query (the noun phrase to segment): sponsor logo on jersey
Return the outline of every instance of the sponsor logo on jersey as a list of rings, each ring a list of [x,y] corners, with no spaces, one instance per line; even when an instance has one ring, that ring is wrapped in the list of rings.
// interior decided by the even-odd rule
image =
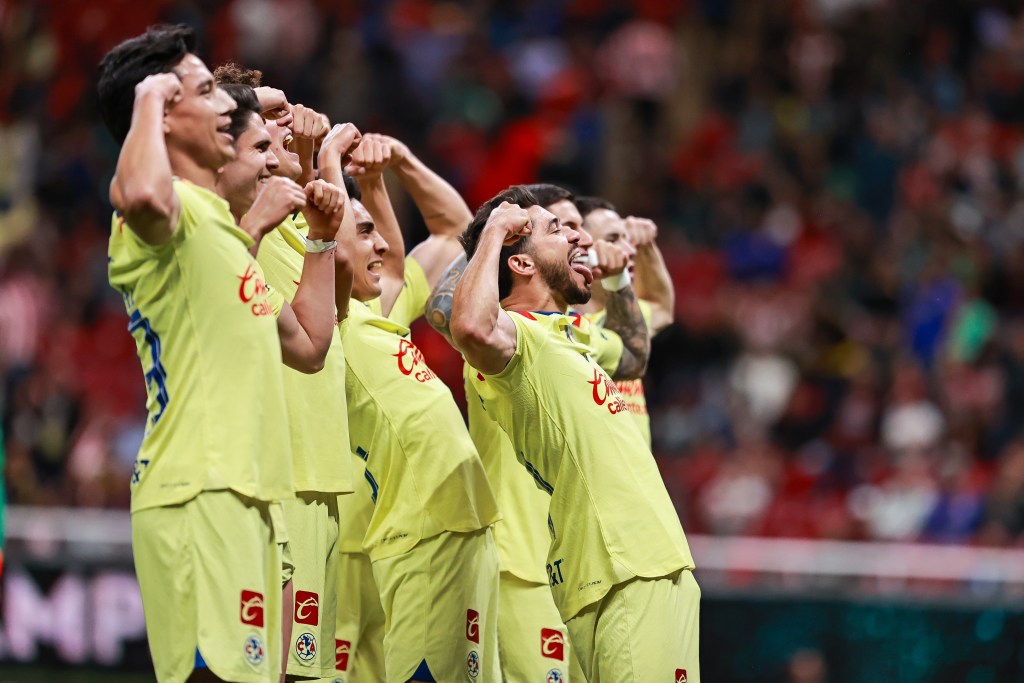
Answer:
[[[295,595],[294,614],[294,622],[309,625],[318,625],[319,618],[319,609],[318,594],[313,592],[303,591],[296,591]]]
[[[592,396],[596,405],[601,406],[606,406],[609,412],[613,415],[628,411],[628,407],[612,380],[602,371],[597,368],[592,368],[593,376],[588,382],[592,387]]]
[[[410,341],[406,339],[400,339],[397,353],[392,355],[397,358],[398,369],[406,376],[412,376],[418,381],[422,383],[435,379],[437,375],[427,366],[422,352]]]
[[[264,280],[260,277],[255,263],[250,263],[243,274],[239,276],[240,282],[238,294],[241,301],[246,304],[251,304],[250,310],[254,316],[262,316],[273,315],[273,310],[266,298],[269,288]]]
[[[565,679],[561,670],[557,669],[551,669],[547,674],[546,683],[562,683]]]
[[[264,625],[264,602],[262,594],[254,591],[242,590],[240,601],[240,617],[242,623],[262,628]]]
[[[296,655],[301,661],[306,662],[312,661],[316,657],[317,649],[317,644],[316,639],[310,632],[304,632],[297,637],[295,641],[295,651]]]
[[[685,669],[676,669],[675,676],[675,683],[687,683],[687,674]]]
[[[468,609],[466,619],[466,639],[472,642],[479,644],[480,640],[479,631],[479,614],[476,610]]]
[[[472,678],[476,678],[480,672],[480,658],[477,652],[475,650],[470,652],[467,658],[467,673]]]
[[[261,640],[257,635],[254,634],[247,637],[244,643],[243,652],[246,661],[253,666],[258,667],[264,661],[266,654],[264,647]]]
[[[565,642],[563,634],[559,631],[554,629],[541,628],[541,656],[564,661],[564,648]]]
[[[335,640],[336,650],[336,663],[335,668],[340,671],[347,671],[351,647],[350,641],[340,640]]]

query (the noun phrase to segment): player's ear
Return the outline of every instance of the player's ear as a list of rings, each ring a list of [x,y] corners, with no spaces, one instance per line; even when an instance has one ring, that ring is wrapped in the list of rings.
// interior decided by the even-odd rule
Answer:
[[[535,265],[531,256],[523,253],[513,255],[508,258],[508,264],[511,271],[514,275],[531,276],[536,272]]]

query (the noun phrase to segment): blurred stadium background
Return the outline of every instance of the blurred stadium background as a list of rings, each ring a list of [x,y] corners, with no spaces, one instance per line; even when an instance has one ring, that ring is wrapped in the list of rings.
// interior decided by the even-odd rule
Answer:
[[[1018,0],[534,0],[439,2],[428,0],[0,0],[0,348],[7,513],[0,681],[149,681],[140,602],[131,571],[127,513],[129,473],[143,424],[143,387],[120,299],[106,284],[107,187],[117,150],[98,122],[93,101],[94,68],[106,48],[158,21],[189,23],[203,36],[202,54],[212,66],[233,59],[265,71],[265,81],[336,120],[395,135],[457,185],[473,208],[507,184],[542,180],[605,196],[627,213],[655,218],[676,289],[677,324],[657,338],[647,384],[656,455],[694,548],[704,592],[701,664],[711,682],[1024,681],[1024,12]],[[434,368],[460,394],[460,362],[431,330],[421,327],[417,339]],[[399,215],[414,236],[424,231],[408,199],[394,188]]]

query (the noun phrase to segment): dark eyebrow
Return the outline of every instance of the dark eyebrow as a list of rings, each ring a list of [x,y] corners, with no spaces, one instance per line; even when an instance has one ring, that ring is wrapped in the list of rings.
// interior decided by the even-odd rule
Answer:
[[[357,227],[361,229],[367,227],[374,228],[376,224],[372,221],[365,221],[360,223],[359,223]]]
[[[262,152],[268,150],[271,144],[271,140],[260,140],[256,145],[257,149]]]

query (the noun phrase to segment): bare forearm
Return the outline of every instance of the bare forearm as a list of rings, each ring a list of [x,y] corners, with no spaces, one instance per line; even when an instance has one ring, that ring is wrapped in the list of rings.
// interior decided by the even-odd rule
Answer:
[[[433,291],[427,302],[425,311],[427,320],[432,327],[451,342],[452,340],[450,327],[455,290],[465,271],[468,260],[464,253],[454,260],[442,275],[437,286]]]
[[[309,253],[305,255],[300,283],[291,304],[297,320],[309,340],[314,356],[322,360],[326,355],[332,339],[335,316],[336,294],[334,255],[333,251],[318,253]]]
[[[462,233],[472,219],[472,213],[459,193],[443,178],[410,153],[398,163],[392,167],[404,187],[409,193],[424,219],[429,232],[433,235],[457,235]]]
[[[389,246],[389,250],[385,257],[385,269],[388,270],[390,265],[398,268],[397,275],[401,280],[405,253],[404,241],[398,221],[393,209],[385,184],[381,175],[374,178],[357,180],[362,194],[362,202],[373,218],[378,231],[387,242]]]
[[[457,347],[466,351],[468,356],[473,347],[486,345],[495,330],[500,309],[498,278],[499,259],[504,235],[500,230],[484,231],[473,259],[468,262],[460,279],[454,289],[451,314],[449,322],[451,337]]]
[[[315,147],[315,143],[313,140],[304,138],[295,138],[295,150],[299,158],[300,164],[302,171],[300,177],[296,180],[300,185],[304,186],[316,178],[316,170],[314,165]],[[335,183],[329,179],[324,178],[329,182]]]
[[[110,199],[115,207],[123,213],[133,228],[139,228],[161,217],[169,219],[173,211],[173,175],[166,146],[163,128],[164,100],[152,94],[147,94],[137,100],[133,111],[132,124],[119,155]]]
[[[674,308],[674,287],[661,251],[653,243],[638,248],[635,258],[635,270],[634,289],[638,298],[651,303],[659,315],[660,320],[652,320],[651,337],[664,327],[671,324]]]
[[[615,332],[622,338],[624,349],[623,357],[615,374],[615,379],[632,379],[642,377],[646,369],[650,347],[650,339],[648,330],[643,318],[637,297],[631,286],[627,286],[620,290],[606,292],[605,310],[606,316],[605,327]]]

